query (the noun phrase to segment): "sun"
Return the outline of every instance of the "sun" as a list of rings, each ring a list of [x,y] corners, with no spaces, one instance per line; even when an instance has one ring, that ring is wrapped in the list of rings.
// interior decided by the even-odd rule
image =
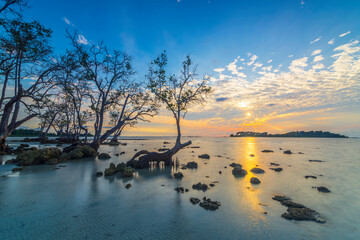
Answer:
[[[252,113],[248,112],[247,111],[246,116],[250,117],[252,115],[250,114]]]

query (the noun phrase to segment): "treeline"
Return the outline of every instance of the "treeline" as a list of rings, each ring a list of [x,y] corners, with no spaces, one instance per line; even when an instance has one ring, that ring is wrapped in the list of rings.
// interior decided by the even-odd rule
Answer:
[[[13,131],[9,137],[40,137],[42,133],[41,131],[30,129],[17,129]],[[60,136],[54,133],[49,133],[48,132],[47,137],[60,137]],[[88,133],[88,135],[89,137],[94,136],[90,133]],[[80,137],[84,137],[85,136],[84,134],[80,134]]]
[[[241,131],[243,132],[238,132],[234,135],[235,134],[231,134],[230,137],[302,137],[323,138],[349,138],[346,136],[326,131],[325,132],[321,131],[307,131],[309,132],[303,131],[295,131],[282,134],[269,134],[266,132],[261,132]]]
[[[82,35],[72,27],[65,32],[68,40],[68,48],[60,55],[56,55],[51,45],[52,30],[37,21],[25,21],[22,15],[27,3],[23,0],[1,0],[0,5],[0,80],[2,88],[0,94],[0,151],[6,150],[6,138],[12,134],[15,130],[26,122],[38,118],[40,137],[46,137],[51,132],[55,132],[57,136],[76,142],[82,141],[96,149],[112,135],[112,141],[116,141],[125,128],[133,126],[139,122],[149,121],[149,117],[156,115],[163,104],[172,115],[177,125],[178,135],[177,143],[180,143],[180,118],[185,117],[189,105],[194,103],[198,104],[205,101],[205,95],[210,92],[210,87],[206,86],[208,76],[199,79],[196,68],[188,55],[184,61],[179,74],[171,74],[166,71],[167,57],[165,52],[160,56],[150,63],[148,74],[143,78],[138,78],[135,74],[132,57],[124,51],[107,47],[103,42],[83,41]],[[94,134],[92,140],[88,143],[89,129],[93,130]],[[105,132],[104,126],[110,126]],[[79,139],[83,134],[85,139]]]

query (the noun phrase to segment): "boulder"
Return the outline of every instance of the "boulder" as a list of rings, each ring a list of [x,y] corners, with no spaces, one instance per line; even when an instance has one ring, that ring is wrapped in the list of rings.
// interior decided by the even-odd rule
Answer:
[[[180,179],[184,177],[184,175],[180,172],[178,172],[174,174],[174,176],[176,179]]]
[[[57,148],[46,148],[38,150],[33,150],[25,151],[19,154],[16,159],[17,165],[22,166],[34,165],[43,164],[51,159],[55,158],[58,159],[60,155],[61,151]]]
[[[135,171],[134,169],[130,167],[125,167],[127,168],[123,169],[124,170],[120,172],[122,176],[123,177],[127,177],[125,178],[132,177],[133,177],[133,175]]]
[[[281,167],[277,168],[269,168],[274,171],[279,172],[283,170],[283,168],[279,168]]]
[[[201,154],[203,155],[199,155],[198,158],[209,159],[210,159],[210,156],[207,154]]]
[[[263,169],[255,167],[256,168],[252,168],[250,171],[257,174],[262,174],[266,172],[263,170]]]
[[[208,185],[204,183],[205,184],[203,184],[199,182],[199,183],[192,185],[192,188],[196,190],[200,190],[204,191],[208,190]]]
[[[236,167],[232,170],[232,174],[236,176],[244,177],[247,173],[248,172],[240,167]]]
[[[286,150],[282,153],[287,154],[292,154],[291,150]]]
[[[272,198],[272,199],[280,202],[283,201],[290,200],[292,199],[284,195],[280,194],[275,194]]]
[[[221,204],[220,202],[215,201],[211,201],[211,199],[210,198],[206,199],[205,196],[203,200],[199,205],[202,207],[207,210],[217,210]]]
[[[258,178],[254,177],[253,176],[250,180],[250,183],[255,184],[260,184],[261,182]]]
[[[320,192],[326,193],[330,193],[331,192],[328,188],[321,186],[322,187],[317,187],[317,190]]]
[[[264,153],[270,153],[274,151],[266,149],[261,151]]]
[[[190,200],[190,202],[194,205],[199,203],[200,201],[200,199],[193,197],[191,197]]]
[[[288,208],[286,213],[283,213],[281,216],[286,219],[290,220],[305,221],[314,221],[320,223],[324,223],[327,221],[319,215],[316,211],[306,207],[300,208],[296,208],[290,207],[292,208]]]
[[[242,165],[237,163],[232,163],[228,165],[235,168],[236,167],[238,167],[242,168]]]
[[[116,172],[116,168],[114,163],[110,163],[110,164],[109,168],[105,169],[104,174],[106,176],[111,176],[115,174]]]
[[[107,153],[100,153],[98,156],[99,159],[109,159],[112,157]]]
[[[129,183],[124,187],[127,189],[129,189],[132,185]]]
[[[190,169],[197,168],[198,166],[198,164],[196,162],[192,161],[193,162],[188,162],[186,166],[186,167]]]
[[[174,190],[180,193],[184,193],[185,189],[184,187],[176,187]]]

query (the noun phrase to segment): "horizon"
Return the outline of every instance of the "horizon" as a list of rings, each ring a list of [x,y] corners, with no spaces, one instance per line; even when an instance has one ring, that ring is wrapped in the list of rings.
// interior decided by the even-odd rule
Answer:
[[[133,1],[104,2],[64,1],[58,2],[39,0],[29,1],[30,8],[24,8],[25,18],[39,21],[53,30],[52,44],[56,53],[60,53],[70,46],[65,37],[65,30],[75,28],[79,30],[83,45],[104,40],[109,46],[127,51],[134,59],[135,76],[139,81],[143,80],[150,62],[164,50],[168,53],[170,72],[177,73],[186,54],[190,53],[194,61],[199,67],[199,73],[211,76],[209,84],[215,91],[204,106],[193,106],[182,123],[183,135],[216,136],[227,135],[240,131],[252,131],[276,133],[317,130],[334,132],[352,137],[360,137],[360,43],[360,17],[358,13],[360,1],[329,1],[325,2],[297,1],[254,1],[210,1],[164,0],[155,2]],[[169,113],[163,110],[148,123],[139,123],[133,128],[124,129],[124,135],[128,136],[176,134],[175,121]],[[23,124],[33,129],[38,124],[36,119]]]

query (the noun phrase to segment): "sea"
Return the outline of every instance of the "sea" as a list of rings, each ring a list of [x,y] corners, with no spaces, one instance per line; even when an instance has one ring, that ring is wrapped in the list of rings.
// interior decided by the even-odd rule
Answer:
[[[119,140],[127,145],[112,146],[102,145],[98,152],[110,153],[111,158],[107,160],[93,159],[74,160],[60,164],[66,167],[43,165],[25,167],[24,171],[11,173],[15,165],[5,165],[5,161],[17,157],[13,155],[0,156],[0,235],[0,239],[173,239],[333,239],[360,239],[360,139],[352,138],[264,138],[248,137],[240,138],[218,137],[183,137],[182,142],[192,140],[192,145],[179,151],[174,157],[174,161],[181,165],[191,161],[198,162],[198,168],[185,170],[175,167],[155,167],[148,169],[137,170],[133,178],[123,178],[119,175],[108,177],[96,177],[94,173],[105,170],[111,162],[117,164],[128,160],[139,150],[155,151],[160,148],[172,146],[176,141],[173,137],[127,137]],[[316,211],[327,221],[323,224],[310,221],[297,221],[284,219],[280,216],[286,211],[286,207],[271,199],[275,194],[283,194]],[[218,210],[212,211],[193,204],[188,200],[192,197],[222,202]],[[245,177],[235,177],[229,164],[234,162],[241,164],[248,173]],[[192,189],[192,185],[199,182],[216,185],[205,192]],[[265,170],[265,174],[255,174],[249,171],[256,166]],[[271,163],[278,163],[283,170],[279,172],[271,171]],[[313,187],[325,186],[332,192],[324,194]],[[250,183],[250,177],[257,177],[262,183],[255,185]],[[174,190],[177,187],[189,188],[188,192],[180,193]],[[175,179],[173,174],[180,171],[185,176],[181,179]],[[31,147],[53,147],[30,142]],[[210,154],[210,159],[198,158],[202,154]],[[293,154],[283,154],[284,150],[291,150]],[[263,153],[264,149],[274,150],[270,153]],[[305,179],[308,174],[318,177]],[[309,162],[309,160],[321,160],[324,162]],[[14,147],[22,142],[10,143]],[[124,188],[130,182],[131,188]],[[123,155],[114,155],[124,151]]]

